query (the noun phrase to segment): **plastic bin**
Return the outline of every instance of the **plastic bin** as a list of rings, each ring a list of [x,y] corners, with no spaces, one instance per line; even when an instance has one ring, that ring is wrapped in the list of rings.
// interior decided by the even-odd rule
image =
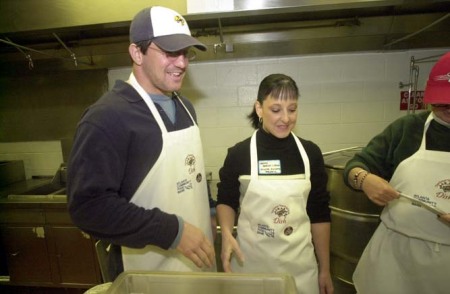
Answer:
[[[195,273],[173,272],[154,272],[130,271],[121,273],[106,291],[105,294],[147,294],[152,293],[175,294],[179,293],[188,294],[263,294],[296,294],[296,289],[294,280],[290,275],[284,274],[249,274],[227,273],[193,272]]]

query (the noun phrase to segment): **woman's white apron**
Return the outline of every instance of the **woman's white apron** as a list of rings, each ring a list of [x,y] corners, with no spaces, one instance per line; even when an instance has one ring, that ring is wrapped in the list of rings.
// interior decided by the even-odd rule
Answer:
[[[356,289],[361,294],[373,293],[394,294],[401,294],[428,293],[439,294],[449,293],[450,289],[449,273],[450,269],[450,226],[439,220],[437,216],[424,208],[419,207],[408,200],[401,198],[389,203],[383,210],[381,216],[382,222],[377,229],[363,253],[353,276]],[[432,119],[431,113],[425,124],[422,141],[419,150],[410,157],[401,162],[394,173],[390,183],[397,190],[433,205],[444,211],[450,212],[450,152],[445,152],[426,150],[426,132]]]
[[[159,157],[133,196],[131,202],[147,209],[158,208],[165,212],[181,216],[185,221],[200,228],[212,243],[212,235],[210,223],[209,207],[205,174],[202,146],[199,129],[186,107],[185,107],[195,125],[186,129],[168,132],[158,111],[150,97],[138,83],[132,73],[128,82],[135,88],[148,106],[152,114],[155,118],[161,130],[163,146]],[[194,263],[185,257],[176,249],[164,250],[156,246],[149,245],[141,249],[122,247],[122,254],[124,266],[124,270],[147,270],[170,271],[202,271]]]
[[[251,139],[251,173],[250,180],[240,176],[241,188],[241,202],[241,210],[238,221],[237,238],[241,249],[245,257],[245,262],[241,265],[234,256],[231,262],[233,272],[262,273],[287,273],[293,276],[297,285],[298,293],[311,294],[319,293],[318,278],[318,268],[312,241],[310,221],[306,211],[306,205],[309,193],[311,189],[309,159],[301,143],[295,135],[291,134],[295,139],[305,166],[305,174],[288,176],[262,175],[258,176],[258,167],[264,169],[269,173],[271,168],[277,169],[277,163],[257,161],[256,130]]]

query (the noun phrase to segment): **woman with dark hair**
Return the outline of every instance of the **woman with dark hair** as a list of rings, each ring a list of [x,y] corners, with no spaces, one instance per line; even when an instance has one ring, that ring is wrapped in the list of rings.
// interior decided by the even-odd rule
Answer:
[[[288,76],[281,74],[272,74],[263,79],[259,87],[258,95],[252,113],[248,116],[255,130],[252,136],[230,148],[219,174],[217,215],[222,229],[222,247],[221,258],[225,272],[272,273],[288,273],[294,277],[298,292],[308,294],[323,293],[333,293],[329,264],[330,219],[329,194],[326,188],[327,180],[322,154],[318,146],[312,142],[298,137],[292,132],[297,120],[299,90],[295,81]],[[238,214],[237,239],[232,235],[236,216]]]

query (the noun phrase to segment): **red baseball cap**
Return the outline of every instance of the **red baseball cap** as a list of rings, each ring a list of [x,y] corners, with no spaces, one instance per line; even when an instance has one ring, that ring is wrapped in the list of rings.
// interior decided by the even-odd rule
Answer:
[[[424,94],[424,103],[431,104],[450,104],[450,51],[442,56],[432,68],[429,76]]]

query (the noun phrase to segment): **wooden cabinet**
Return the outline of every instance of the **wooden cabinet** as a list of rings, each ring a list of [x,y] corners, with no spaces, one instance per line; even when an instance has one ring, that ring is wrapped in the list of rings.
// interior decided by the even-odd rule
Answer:
[[[55,287],[89,288],[102,282],[95,250],[95,241],[87,234],[78,229],[71,221],[67,211],[65,203],[50,202],[46,203],[32,203],[0,201],[0,225],[1,239],[7,260],[7,266],[10,278],[10,284],[15,285]]]
[[[47,241],[45,237],[44,227],[34,227],[28,226],[18,227],[8,227],[2,228],[2,237],[7,256],[8,269],[11,282],[18,284],[32,282],[38,283],[51,284],[51,272],[50,261],[48,257]]]
[[[53,259],[57,268],[54,270],[59,273],[59,280],[61,284],[79,284],[91,285],[100,283],[98,274],[97,261],[92,241],[90,236],[76,228],[70,227],[52,226],[50,229],[53,241],[52,244],[55,246],[54,251],[50,253],[55,257]]]

